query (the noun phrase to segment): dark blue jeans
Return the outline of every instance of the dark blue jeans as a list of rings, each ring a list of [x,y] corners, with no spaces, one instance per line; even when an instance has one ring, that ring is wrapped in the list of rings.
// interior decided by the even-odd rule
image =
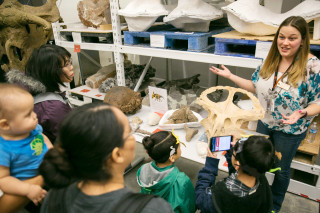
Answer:
[[[276,171],[273,183],[271,187],[273,198],[273,210],[279,211],[280,209],[290,182],[290,169],[291,163],[301,142],[306,136],[306,132],[298,135],[288,134],[278,131],[268,129],[261,121],[258,121],[257,132],[265,134],[270,136],[269,140],[270,139],[273,143],[276,151],[281,152],[282,157],[280,163],[281,171]]]

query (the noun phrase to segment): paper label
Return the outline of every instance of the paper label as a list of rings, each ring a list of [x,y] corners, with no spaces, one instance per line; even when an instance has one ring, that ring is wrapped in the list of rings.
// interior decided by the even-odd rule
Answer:
[[[165,46],[165,37],[164,35],[154,34],[150,34],[150,45],[151,47],[155,47],[164,48]]]
[[[149,93],[150,107],[152,112],[157,112],[164,113],[169,110],[168,109],[167,95],[167,91],[168,90],[155,87],[153,87],[149,86],[148,89],[149,89]]]
[[[81,44],[82,42],[81,33],[77,32],[72,32],[72,35],[74,43],[74,52],[75,52],[79,53],[81,50]]]
[[[272,43],[273,42],[257,41],[256,46],[255,57],[257,58],[261,58],[265,59],[267,56],[271,47]]]

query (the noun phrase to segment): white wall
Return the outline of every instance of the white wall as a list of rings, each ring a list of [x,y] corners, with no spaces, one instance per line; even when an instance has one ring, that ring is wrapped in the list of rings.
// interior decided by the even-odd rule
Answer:
[[[80,20],[78,16],[77,7],[77,5],[80,0],[58,0],[57,3],[58,8],[61,16],[63,19],[65,23],[72,22],[79,22]]]

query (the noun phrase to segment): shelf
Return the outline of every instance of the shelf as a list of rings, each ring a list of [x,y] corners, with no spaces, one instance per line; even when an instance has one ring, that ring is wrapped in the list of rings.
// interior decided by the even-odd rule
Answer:
[[[230,66],[236,66],[241,67],[252,68],[256,69],[262,63],[262,59],[245,58],[228,56],[224,56],[207,53],[195,52],[183,51],[154,48],[147,48],[143,47],[131,46],[121,45],[118,50],[122,53],[136,54],[146,56],[174,59],[181,60],[189,61],[206,63],[215,64],[222,64]]]
[[[62,46],[66,48],[71,48],[73,49],[75,44],[80,45],[81,50],[82,49],[89,50],[103,51],[107,51],[114,52],[115,50],[115,49],[113,44],[93,43],[79,43],[67,41],[59,41],[55,43],[58,44],[56,45]]]

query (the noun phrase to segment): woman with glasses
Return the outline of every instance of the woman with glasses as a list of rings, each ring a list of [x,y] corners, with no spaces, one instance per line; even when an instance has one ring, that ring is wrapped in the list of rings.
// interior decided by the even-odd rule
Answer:
[[[160,213],[173,212],[170,204],[160,198],[149,195],[136,194],[131,192],[125,187],[123,174],[126,168],[134,158],[136,141],[133,135],[127,117],[117,108],[104,103],[97,103],[97,102],[78,107],[68,114],[61,124],[56,144],[57,145],[46,154],[39,170],[45,182],[51,189],[47,195],[41,209],[42,213],[59,212],[79,213],[86,212],[98,213],[119,212],[137,212],[132,210],[139,206],[141,213]],[[126,207],[123,211],[120,209]]]
[[[44,45],[39,48],[34,50],[26,65],[25,74],[17,70],[9,71],[6,76],[9,83],[16,83],[28,90],[34,97],[34,110],[36,113],[40,124],[43,128],[43,133],[48,136],[51,142],[54,143],[57,135],[58,127],[64,117],[71,109],[65,94],[62,90],[66,83],[70,83],[73,79],[74,75],[71,57],[71,55],[65,48],[55,45]]]

